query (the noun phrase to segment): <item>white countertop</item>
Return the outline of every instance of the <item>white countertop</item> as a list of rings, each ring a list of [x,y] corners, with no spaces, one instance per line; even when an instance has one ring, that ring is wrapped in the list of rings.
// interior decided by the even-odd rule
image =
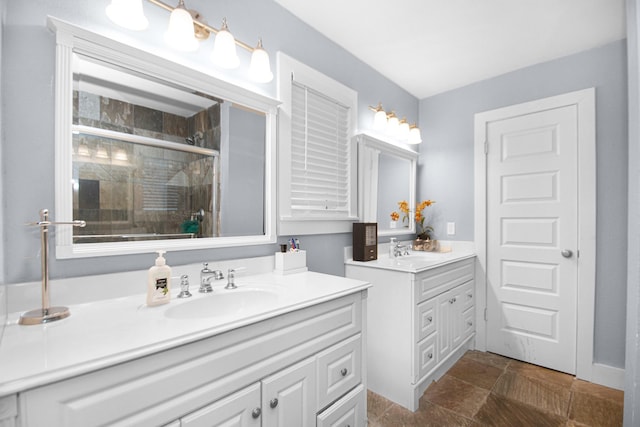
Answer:
[[[379,252],[377,260],[367,261],[355,261],[351,259],[344,260],[346,265],[374,268],[412,273],[417,273],[440,266],[465,259],[475,257],[475,252],[470,248],[457,248],[448,252],[434,252],[410,251],[408,255],[399,256],[394,258],[389,256],[387,251]]]
[[[69,305],[71,317],[44,325],[26,326],[18,325],[19,313],[11,313],[0,344],[0,397],[116,364],[212,336],[263,320],[360,291],[370,286],[367,282],[311,272],[286,275],[267,273],[235,277],[239,290],[264,289],[278,295],[267,304],[242,308],[239,313],[200,318],[178,319],[165,316],[167,310],[201,299],[214,299],[228,291],[223,289],[226,279],[213,284],[214,292],[209,294],[197,293],[197,284],[191,286],[192,298],[177,299],[178,286],[174,286],[171,303],[156,307],[145,307],[145,294],[130,295],[118,298],[79,304]]]

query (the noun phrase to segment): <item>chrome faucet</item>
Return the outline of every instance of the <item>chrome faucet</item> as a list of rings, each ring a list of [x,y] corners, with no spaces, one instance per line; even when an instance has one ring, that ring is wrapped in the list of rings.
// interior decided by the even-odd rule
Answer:
[[[211,280],[220,280],[224,278],[222,271],[218,270],[212,270],[208,268],[208,263],[203,263],[204,268],[200,272],[200,282],[199,293],[209,293],[213,291],[212,287],[210,283]]]
[[[409,255],[409,246],[407,245],[401,245],[400,243],[396,243],[393,247],[393,253],[394,257],[402,256],[405,255]]]
[[[180,285],[181,291],[177,297],[180,298],[188,298],[192,296],[192,295],[189,291],[189,282],[188,275],[185,274],[180,276],[181,283]]]

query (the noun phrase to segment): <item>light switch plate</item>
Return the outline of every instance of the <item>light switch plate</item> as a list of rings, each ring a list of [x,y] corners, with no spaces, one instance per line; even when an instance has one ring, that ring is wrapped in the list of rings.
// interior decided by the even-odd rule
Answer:
[[[447,222],[447,235],[455,235],[455,222]]]

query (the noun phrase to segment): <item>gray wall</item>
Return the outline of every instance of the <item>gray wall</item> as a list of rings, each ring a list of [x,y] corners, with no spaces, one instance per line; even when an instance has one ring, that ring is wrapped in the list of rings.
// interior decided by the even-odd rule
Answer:
[[[624,368],[627,237],[627,98],[626,41],[618,41],[595,49],[533,66],[425,99],[420,101],[420,123],[423,138],[418,175],[418,199],[431,198],[438,201],[433,210],[437,238],[446,238],[445,223],[449,221],[457,222],[456,240],[473,240],[474,174],[473,126],[475,113],[591,87],[596,87],[597,165],[597,239],[595,345],[594,361],[616,367]]]
[[[238,71],[217,71],[210,61],[211,41],[194,53],[185,54],[172,52],[162,42],[169,14],[165,11],[144,1],[145,12],[152,25],[145,32],[134,32],[118,28],[109,21],[104,10],[109,1],[55,0],[7,1],[7,13],[3,44],[3,117],[4,128],[2,165],[4,169],[2,202],[3,236],[0,251],[4,250],[5,270],[0,280],[10,283],[40,279],[38,231],[24,226],[24,222],[37,220],[40,208],[54,209],[54,86],[55,35],[46,28],[46,16],[50,15],[120,41],[247,86],[248,52],[240,51],[242,65]],[[371,128],[372,114],[366,107],[382,101],[387,109],[393,109],[411,121],[417,121],[418,100],[293,16],[271,0],[188,0],[188,7],[199,11],[211,25],[217,26],[226,16],[231,30],[238,39],[251,43],[262,37],[275,68],[275,52],[280,50],[358,91],[359,128]],[[131,256],[118,256],[77,260],[51,260],[51,278],[58,278],[147,268],[154,261],[153,253]],[[343,274],[342,247],[351,243],[350,234],[339,235],[311,236],[305,239],[309,265],[313,270],[335,274]],[[177,265],[197,262],[267,255],[277,251],[277,244],[242,248],[175,252],[167,254],[168,264]],[[275,78],[271,84],[252,86],[260,92],[276,98]]]
[[[629,173],[628,264],[627,293],[626,355],[624,416],[625,426],[633,426],[640,425],[640,272],[640,61],[639,57],[640,51],[638,28],[640,21],[640,10],[637,0],[627,0],[628,63],[629,81]]]

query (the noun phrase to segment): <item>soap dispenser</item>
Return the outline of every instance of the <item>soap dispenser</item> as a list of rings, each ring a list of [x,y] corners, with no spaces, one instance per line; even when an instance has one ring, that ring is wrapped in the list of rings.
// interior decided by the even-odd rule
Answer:
[[[395,237],[391,237],[390,239],[389,246],[389,258],[394,258],[395,256],[396,239]]]
[[[148,272],[147,306],[155,306],[167,303],[170,301],[171,293],[170,294],[171,268],[166,263],[166,261],[163,255],[166,251],[155,251],[159,254],[155,261],[155,265],[150,268]]]

